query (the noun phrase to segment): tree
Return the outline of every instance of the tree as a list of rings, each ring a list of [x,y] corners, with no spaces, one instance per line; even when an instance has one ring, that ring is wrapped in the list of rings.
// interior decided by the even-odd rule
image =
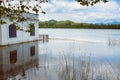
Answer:
[[[17,24],[20,22],[26,21],[29,19],[23,16],[24,13],[30,13],[31,11],[35,13],[36,13],[36,16],[41,9],[41,13],[45,14],[46,13],[42,10],[41,5],[41,3],[49,2],[46,0],[0,0],[0,26],[1,24],[5,24],[8,23],[4,20],[2,19],[6,17],[9,18],[10,21],[15,25],[16,25],[16,29],[18,30],[18,29],[23,31],[23,29],[20,29],[20,25]],[[32,30],[30,28],[32,27],[28,27],[28,30],[25,31],[29,32]],[[15,1],[17,2],[13,4],[12,2]],[[33,4],[33,1],[37,3]]]
[[[36,4],[32,4],[32,5],[30,4],[34,1],[33,0],[0,0],[0,17],[9,17],[12,22],[13,20],[18,19],[15,21],[19,21],[17,22],[27,20],[20,14],[25,13],[30,13],[31,11],[36,13],[37,15],[39,10],[41,10],[42,13],[45,14],[45,13],[42,9],[40,3],[43,3],[48,1],[46,0],[35,0],[35,2],[38,2]],[[17,1],[17,3],[13,4],[11,2],[13,1]]]
[[[90,6],[91,5],[92,6],[97,3],[102,2],[106,3],[107,2],[109,1],[107,0],[75,0],[78,2],[82,5],[85,6]]]

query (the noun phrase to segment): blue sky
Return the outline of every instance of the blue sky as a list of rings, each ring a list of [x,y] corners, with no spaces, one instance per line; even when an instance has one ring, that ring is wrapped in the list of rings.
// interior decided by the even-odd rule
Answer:
[[[60,21],[58,20],[71,20],[76,22],[89,23],[107,23],[120,22],[120,0],[109,0],[109,2],[107,3],[102,3],[102,2],[97,4],[93,6],[89,6],[89,7],[78,5],[80,4],[74,1],[76,0],[52,0],[47,3],[45,3],[41,4],[44,11],[46,11],[46,12],[45,16],[44,14],[40,14],[39,17],[39,18],[41,21],[53,19]]]

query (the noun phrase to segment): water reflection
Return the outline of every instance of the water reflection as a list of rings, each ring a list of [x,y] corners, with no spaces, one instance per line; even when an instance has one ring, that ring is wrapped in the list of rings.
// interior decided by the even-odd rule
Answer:
[[[40,72],[41,72],[39,76],[41,77],[41,80],[78,80],[120,80],[120,60],[119,56],[120,58],[119,51],[120,53],[119,47],[110,46],[112,47],[110,47],[106,45],[97,43],[89,43],[73,41],[55,40],[49,40],[49,43],[48,43],[44,45],[40,46],[40,49],[39,47],[41,54],[40,52],[39,57],[40,61],[39,59],[41,65],[39,66],[40,68]]]
[[[117,39],[112,38],[111,40],[109,37],[108,42],[108,46],[116,46],[120,47],[120,39],[119,38]]]
[[[38,69],[39,63],[38,51],[38,47],[39,43],[37,42],[29,42],[31,43],[27,43],[14,45],[2,47],[0,47],[0,80],[20,80],[28,78],[27,79],[27,80],[31,77],[28,75],[34,74],[37,69]],[[42,43],[44,42],[39,42]]]
[[[40,68],[41,74],[40,73],[41,80],[120,80],[120,36],[118,35],[120,32],[120,30],[105,30],[83,29],[40,29],[40,33],[49,34],[52,39],[46,44],[42,46],[40,46],[40,52],[41,52],[39,56],[40,58],[40,66],[48,66],[45,68]],[[89,57],[90,53],[92,55]],[[65,58],[64,56],[65,54]]]
[[[120,80],[120,56],[119,52],[120,53],[119,47],[115,46],[112,46],[110,47],[106,45],[97,43],[90,43],[74,41],[54,40],[49,40],[49,42],[45,40],[43,41],[37,42],[33,42],[3,47],[0,48],[0,80]]]

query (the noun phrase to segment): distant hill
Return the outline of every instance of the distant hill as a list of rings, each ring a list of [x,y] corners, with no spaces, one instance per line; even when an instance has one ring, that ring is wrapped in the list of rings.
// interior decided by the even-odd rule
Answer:
[[[56,23],[57,21],[53,19],[48,21],[50,23]]]
[[[103,23],[95,23],[98,24],[103,24],[107,25],[110,24],[108,25],[112,24],[110,25],[116,24],[120,24],[120,22],[115,21],[117,22],[113,22]]]
[[[99,23],[97,24],[83,23],[79,23],[68,20],[61,21],[57,21],[53,19],[52,20],[46,21],[40,21],[39,24],[39,28],[77,28],[90,29],[120,29],[120,22],[114,22],[106,24]]]
[[[120,24],[120,22],[113,22],[110,24]]]

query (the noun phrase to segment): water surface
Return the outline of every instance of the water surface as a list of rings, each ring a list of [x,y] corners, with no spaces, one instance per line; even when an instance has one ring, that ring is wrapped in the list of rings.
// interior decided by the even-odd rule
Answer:
[[[120,80],[120,30],[103,30],[83,29],[40,29],[39,32],[41,34],[47,34],[51,37],[50,38],[49,40],[34,42],[27,43],[14,45],[2,47],[0,47],[0,80]]]
[[[120,70],[120,30],[116,30],[92,29],[40,29],[40,33],[48,34],[50,37],[50,38],[49,42],[45,45],[41,46],[46,49],[41,50],[42,54],[42,55],[46,55],[47,58],[45,59],[48,59],[48,63],[46,63],[53,66],[51,67],[58,68],[56,67],[60,68],[57,65],[61,66],[62,64],[62,70],[64,69],[64,71],[60,73],[65,75],[62,76],[62,79],[60,77],[58,80],[79,80],[119,80],[120,78],[120,74],[119,76]],[[51,70],[54,71],[54,70],[55,69]],[[80,68],[83,67],[82,69]],[[74,69],[75,67],[75,71]],[[64,65],[64,68],[63,67]]]

